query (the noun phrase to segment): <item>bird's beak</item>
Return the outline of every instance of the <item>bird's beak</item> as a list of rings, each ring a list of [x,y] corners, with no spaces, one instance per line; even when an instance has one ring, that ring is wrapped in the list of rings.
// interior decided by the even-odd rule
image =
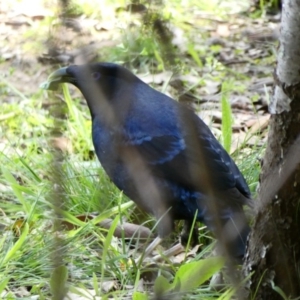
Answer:
[[[64,67],[55,71],[48,77],[47,81],[42,83],[40,86],[41,89],[48,90],[57,90],[59,85],[59,84],[67,82],[71,82],[70,83],[74,81],[74,78],[70,76],[67,72],[67,68],[69,67]]]

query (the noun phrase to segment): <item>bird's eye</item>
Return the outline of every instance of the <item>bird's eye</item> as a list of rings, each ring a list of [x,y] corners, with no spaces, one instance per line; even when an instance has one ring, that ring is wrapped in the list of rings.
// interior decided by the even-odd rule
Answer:
[[[100,77],[100,73],[98,72],[93,72],[91,75],[93,79],[98,80]]]

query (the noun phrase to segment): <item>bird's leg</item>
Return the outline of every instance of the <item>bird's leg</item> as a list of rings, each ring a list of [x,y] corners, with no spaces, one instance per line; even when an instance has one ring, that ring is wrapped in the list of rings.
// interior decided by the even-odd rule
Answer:
[[[193,247],[197,245],[198,241],[198,227],[194,222],[193,220],[186,220],[185,219],[183,228],[180,239],[183,246],[186,246],[188,243],[190,235],[191,233],[190,246],[192,246]],[[191,232],[192,229],[192,234]]]

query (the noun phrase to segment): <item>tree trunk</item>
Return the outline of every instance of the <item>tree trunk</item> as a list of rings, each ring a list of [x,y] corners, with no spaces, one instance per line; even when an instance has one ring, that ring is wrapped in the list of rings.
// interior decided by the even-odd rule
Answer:
[[[283,299],[280,293],[293,298],[300,296],[300,155],[300,1],[294,0],[286,0],[283,4],[280,39],[275,77],[275,87],[270,107],[271,116],[268,143],[263,163],[261,178],[261,184],[257,204],[257,213],[252,232],[249,239],[249,246],[244,265],[246,275],[252,274],[247,286],[249,294],[249,299]]]

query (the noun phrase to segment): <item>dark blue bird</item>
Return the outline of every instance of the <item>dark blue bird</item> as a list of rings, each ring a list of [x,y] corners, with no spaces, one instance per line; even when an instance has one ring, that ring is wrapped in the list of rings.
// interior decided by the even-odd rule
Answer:
[[[104,169],[114,184],[138,205],[143,210],[155,216],[158,221],[158,236],[162,238],[173,232],[174,220],[185,220],[185,227],[189,232],[196,214],[196,220],[205,223],[218,239],[223,251],[229,258],[240,259],[244,255],[247,236],[250,230],[242,206],[251,204],[251,196],[247,183],[234,162],[213,135],[208,127],[194,112],[167,96],[153,89],[125,68],[113,63],[97,63],[86,65],[64,67],[51,74],[47,83],[41,86],[45,89],[56,89],[59,84],[65,82],[73,84],[81,91],[87,102],[92,118],[92,136],[96,153]]]

